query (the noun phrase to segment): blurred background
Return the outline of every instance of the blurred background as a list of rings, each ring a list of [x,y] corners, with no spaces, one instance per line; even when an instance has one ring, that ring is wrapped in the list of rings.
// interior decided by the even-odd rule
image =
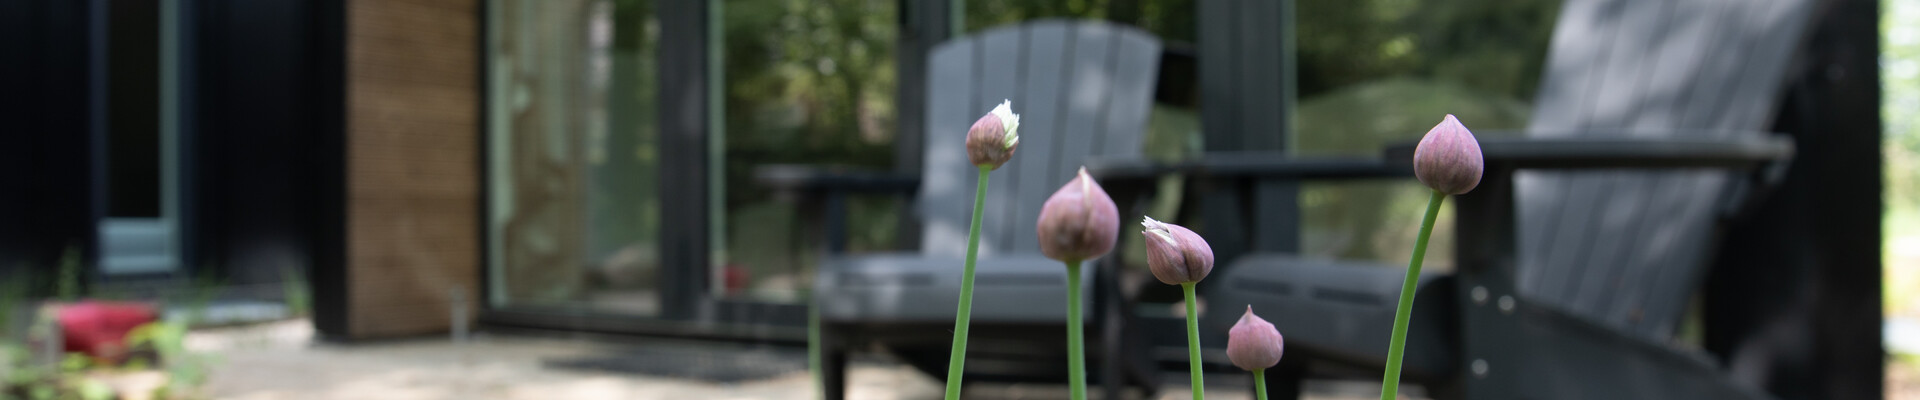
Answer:
[[[0,0],[0,170],[0,363],[0,398],[93,392],[162,387],[183,398],[806,398],[806,306],[823,251],[806,204],[755,180],[757,168],[795,163],[910,174],[920,169],[927,51],[942,41],[1012,24],[1048,19],[1101,20],[1142,29],[1165,42],[1142,154],[1160,161],[1190,160],[1208,149],[1199,72],[1208,19],[1199,0]],[[1561,4],[1558,0],[1294,1],[1287,29],[1288,155],[1375,156],[1383,146],[1416,140],[1441,114],[1454,114],[1486,138],[1527,128]],[[1920,0],[1825,1],[1879,18],[1879,79],[1882,216],[1877,233],[1878,282],[1884,310],[1885,398],[1920,397]],[[1301,252],[1314,257],[1401,260],[1408,258],[1427,190],[1410,181],[1302,184],[1298,192]],[[56,319],[86,304],[126,305],[135,313],[127,346],[185,361],[138,369],[120,363],[141,356],[64,343],[46,357]],[[911,250],[920,243],[910,197],[864,194],[847,199],[848,254]],[[855,360],[854,398],[937,398],[939,383],[879,354]],[[1427,257],[1429,271],[1452,271],[1452,234],[1438,234]],[[1051,398],[1052,385],[983,388],[986,398]],[[1197,207],[1176,195],[1151,198],[1150,215],[1173,215]],[[1308,392],[1331,399],[1370,389],[1322,382]],[[1841,46],[1875,38],[1818,37],[1807,46]],[[1142,247],[1122,244],[1127,266],[1144,267]],[[1160,193],[1182,193],[1183,177],[1160,178]],[[1435,231],[1452,232],[1451,205]],[[501,383],[530,375],[551,384]],[[1224,380],[1223,397],[1245,382]]]

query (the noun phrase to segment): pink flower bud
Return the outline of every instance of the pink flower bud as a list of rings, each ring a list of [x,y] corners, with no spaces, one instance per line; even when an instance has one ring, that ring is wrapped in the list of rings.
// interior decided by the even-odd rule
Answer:
[[[1209,274],[1214,262],[1213,252],[1207,242],[1194,232],[1182,226],[1164,223],[1147,216],[1142,222],[1150,270],[1154,276],[1164,283],[1172,285],[1201,281]]]
[[[1115,244],[1119,227],[1117,206],[1103,189],[1087,173],[1084,167],[1079,170],[1076,178],[1066,184],[1048,199],[1040,212],[1037,224],[1039,247],[1044,255],[1053,259],[1068,262],[1087,260],[1101,256],[1111,251]]]
[[[1284,339],[1273,325],[1254,314],[1249,304],[1246,312],[1229,331],[1227,354],[1234,365],[1249,371],[1272,367],[1280,361],[1284,350]]]
[[[1425,135],[1416,147],[1414,155],[1414,166],[1416,177],[1423,183],[1433,189],[1449,195],[1459,195],[1471,191],[1480,182],[1484,169],[1484,162],[1480,146],[1470,131],[1450,114]]]
[[[980,118],[969,130],[966,145],[970,162],[976,166],[989,166],[993,169],[997,169],[1012,158],[1018,143],[1017,129],[1019,124],[1019,116],[1010,110],[1010,101],[1005,101],[989,113]]]

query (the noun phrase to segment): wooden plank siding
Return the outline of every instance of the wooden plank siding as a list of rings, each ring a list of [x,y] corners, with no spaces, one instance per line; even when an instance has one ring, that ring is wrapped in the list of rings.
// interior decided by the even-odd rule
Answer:
[[[479,0],[349,0],[346,12],[346,210],[347,326],[350,339],[445,332],[450,326],[450,290],[462,289],[470,310],[478,296],[479,226],[478,143],[480,89],[478,79],[480,27]]]

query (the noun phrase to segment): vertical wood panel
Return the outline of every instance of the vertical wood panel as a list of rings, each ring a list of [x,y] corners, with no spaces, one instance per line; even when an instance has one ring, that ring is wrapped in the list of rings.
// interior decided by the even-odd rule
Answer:
[[[478,80],[478,0],[365,0],[348,2],[347,10],[346,235],[349,335],[357,338],[430,333],[449,329],[450,289],[463,289],[468,300],[477,299],[478,247]]]
[[[973,43],[979,51],[973,62],[978,68],[979,99],[963,108],[972,112],[964,114],[966,123],[960,126],[972,127],[974,121],[1005,100],[1013,100],[1014,105],[1026,104],[1020,97],[1020,71],[1024,69],[1021,51],[1026,45],[1026,27],[1019,26],[1008,29],[995,29],[980,34],[980,40]],[[1014,191],[1014,180],[1003,174],[999,178],[987,180],[987,206],[980,221],[980,242],[981,254],[991,254],[996,251],[1013,251],[1016,247],[1010,230],[1022,223],[1014,221],[1010,205],[1021,200]],[[964,144],[967,136],[963,134],[955,139],[940,138],[932,140],[957,140]],[[1016,148],[1014,156],[1019,157],[1020,153]],[[967,206],[971,208],[973,203],[969,201]],[[1039,246],[1028,246],[1030,250]]]
[[[1024,252],[1037,251],[1037,231],[1033,229],[1018,229],[1018,225],[1031,223],[1038,220],[1038,214],[1046,198],[1062,184],[1064,174],[1055,169],[1054,160],[1063,126],[1073,119],[1062,112],[1066,89],[1080,71],[1069,68],[1072,60],[1072,25],[1063,21],[1046,21],[1026,24],[1022,27],[1028,32],[1022,60],[1025,64],[1020,77],[1021,98],[1015,100],[1015,111],[1021,115],[1022,135],[1013,161],[1001,168],[1008,173],[994,173],[995,180],[1006,179],[1019,201],[1004,205],[1011,213],[1015,227],[1009,231],[1012,248]]]
[[[922,139],[924,163],[917,201],[922,226],[920,251],[930,255],[951,256],[963,255],[970,225],[972,197],[976,177],[966,155],[964,139],[975,116],[967,112],[979,107],[978,85],[972,85],[978,75],[975,48],[972,41],[951,41],[930,51],[927,82],[930,93],[941,93],[926,99],[927,125],[921,129],[927,138]],[[1017,149],[1016,156],[1028,151]]]

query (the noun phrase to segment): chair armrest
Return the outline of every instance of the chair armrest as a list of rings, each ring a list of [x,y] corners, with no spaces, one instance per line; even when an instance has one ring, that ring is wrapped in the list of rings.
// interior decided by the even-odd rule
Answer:
[[[847,250],[847,198],[851,194],[911,195],[919,188],[920,180],[918,176],[840,166],[780,164],[755,167],[753,179],[757,183],[771,189],[780,197],[797,202],[807,228],[814,231],[811,236],[819,238],[826,254],[838,254]]]
[[[1788,138],[1770,134],[1755,134],[1723,139],[1601,138],[1510,138],[1484,139],[1479,142],[1489,168],[1535,169],[1663,168],[1749,168],[1790,160],[1794,152],[1794,145]],[[1405,143],[1385,148],[1384,158],[1398,163],[1411,161],[1415,143]]]
[[[1159,162],[1135,158],[1103,158],[1091,160],[1087,165],[1089,173],[1103,180],[1149,179],[1168,174],[1175,174],[1200,178],[1308,180],[1347,179],[1403,178],[1413,176],[1411,166],[1403,163],[1392,163],[1370,158],[1296,157],[1276,152],[1210,152],[1196,159],[1173,162]]]
[[[754,171],[754,180],[759,184],[780,191],[817,192],[832,191],[862,193],[911,193],[917,189],[920,182],[919,176],[862,169],[853,167],[820,165],[774,164],[758,166]]]

